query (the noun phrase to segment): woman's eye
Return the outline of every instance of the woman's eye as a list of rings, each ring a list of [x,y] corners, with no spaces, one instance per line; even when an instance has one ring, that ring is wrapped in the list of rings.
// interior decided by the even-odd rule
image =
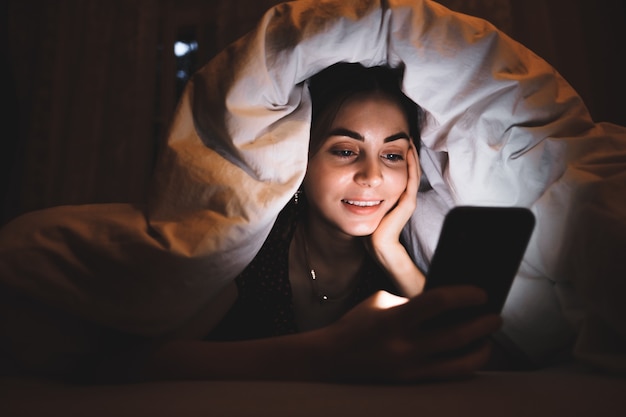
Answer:
[[[382,155],[383,158],[393,162],[397,162],[402,161],[404,160],[404,156],[402,154],[392,153],[388,153]]]
[[[331,151],[333,155],[335,155],[342,158],[348,158],[353,156],[357,154],[354,151],[346,149],[337,149],[332,151]]]

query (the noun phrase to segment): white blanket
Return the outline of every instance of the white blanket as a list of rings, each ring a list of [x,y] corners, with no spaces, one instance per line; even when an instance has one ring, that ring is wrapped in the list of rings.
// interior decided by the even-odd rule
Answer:
[[[404,232],[417,263],[426,270],[446,211],[456,205],[530,206],[538,219],[536,229],[504,312],[503,338],[536,362],[569,345],[578,333],[580,357],[624,369],[624,357],[609,351],[626,340],[626,309],[619,296],[626,293],[626,266],[621,257],[626,245],[626,128],[593,122],[580,98],[551,66],[483,20],[455,13],[431,1],[316,0],[286,3],[269,10],[255,30],[222,52],[193,77],[181,100],[156,170],[150,201],[146,207],[120,204],[60,207],[27,214],[7,225],[0,234],[0,280],[5,285],[84,319],[134,334],[159,335],[173,330],[191,318],[246,266],[261,246],[278,212],[298,188],[306,169],[310,108],[306,80],[318,71],[338,61],[360,62],[366,65],[405,63],[404,91],[428,112],[428,122],[423,134],[422,167],[433,189],[421,194],[417,211]],[[38,331],[35,318],[28,326],[3,323],[5,333],[19,345]],[[599,345],[598,331],[612,343]]]

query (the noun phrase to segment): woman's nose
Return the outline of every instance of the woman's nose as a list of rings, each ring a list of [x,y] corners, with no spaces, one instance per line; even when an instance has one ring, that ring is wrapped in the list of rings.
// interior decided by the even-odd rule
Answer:
[[[355,182],[361,186],[370,187],[375,187],[381,184],[383,179],[382,174],[377,158],[364,158],[358,166],[358,169],[355,175]]]

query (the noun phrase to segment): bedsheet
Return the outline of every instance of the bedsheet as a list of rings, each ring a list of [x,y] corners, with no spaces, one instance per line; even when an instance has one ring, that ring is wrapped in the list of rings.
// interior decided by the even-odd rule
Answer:
[[[311,109],[306,80],[318,71],[338,61],[407,66],[403,90],[428,112],[420,163],[430,186],[421,193],[417,211],[403,232],[417,264],[426,271],[445,213],[455,205],[513,205],[531,207],[537,218],[536,229],[504,310],[503,340],[537,363],[577,341],[578,357],[612,368],[626,369],[623,347],[626,336],[626,311],[620,295],[625,293],[626,270],[621,254],[626,246],[626,128],[592,120],[579,96],[549,64],[484,20],[457,13],[429,0],[301,1],[281,4],[269,10],[253,31],[227,48],[192,77],[180,102],[156,169],[147,205],[105,204],[53,208],[26,214],[4,227],[0,234],[0,284],[68,314],[125,332],[150,336],[167,334],[192,318],[254,258],[279,211],[298,188],[305,170]],[[40,319],[27,320],[13,311],[17,306],[3,303],[3,331],[8,349],[19,355],[39,332]],[[48,336],[38,349],[81,350],[90,344],[84,340],[69,348],[65,332]]]

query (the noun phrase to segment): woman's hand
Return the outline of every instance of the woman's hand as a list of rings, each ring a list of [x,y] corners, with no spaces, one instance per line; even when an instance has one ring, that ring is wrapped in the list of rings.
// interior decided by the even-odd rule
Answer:
[[[159,343],[147,350],[147,355],[141,360],[135,355],[121,364],[132,363],[136,372],[132,377],[140,379],[286,380],[367,383],[374,382],[401,383],[466,377],[483,367],[490,355],[490,345],[484,340],[500,327],[501,321],[497,315],[487,315],[470,319],[466,322],[439,327],[433,325],[438,316],[447,312],[484,303],[487,297],[483,290],[469,286],[435,288],[411,299],[395,296],[382,290],[362,302],[333,324],[316,330],[277,337],[239,341],[170,340]]]
[[[400,242],[400,235],[402,230],[415,210],[417,203],[417,193],[421,174],[417,152],[415,147],[411,141],[407,156],[408,174],[407,186],[397,202],[396,206],[385,215],[378,227],[370,237],[367,243],[368,249],[388,273],[405,296],[412,297],[421,293],[426,279],[416,266]]]
[[[409,382],[464,377],[469,376],[483,366],[490,356],[491,346],[485,339],[501,326],[501,318],[496,315],[487,315],[470,319],[465,322],[438,329],[429,325],[429,321],[446,312],[484,303],[487,295],[480,289],[468,285],[435,289],[409,300],[381,291],[369,298],[349,312],[339,321],[325,329],[334,333],[336,337],[330,339],[331,350],[329,372],[335,372],[334,379],[344,379],[350,382]]]

